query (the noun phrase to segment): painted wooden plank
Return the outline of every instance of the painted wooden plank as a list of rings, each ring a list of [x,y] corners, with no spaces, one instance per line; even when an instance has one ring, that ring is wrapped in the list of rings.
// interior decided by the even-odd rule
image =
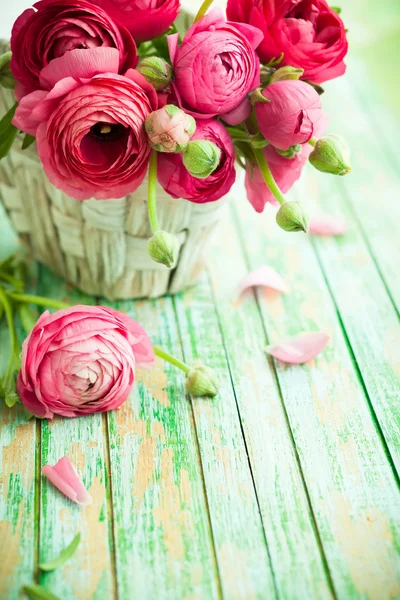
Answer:
[[[301,235],[287,234],[278,229],[270,212],[257,216],[243,199],[238,205],[239,214],[238,225],[244,238],[251,230],[251,240],[247,252],[250,266],[255,267],[267,262],[285,277],[292,293],[267,299],[258,292],[258,298],[264,323],[270,343],[306,330],[321,330],[331,335],[330,344],[322,355],[305,366],[288,366],[276,361],[278,378],[320,536],[337,596],[344,599],[359,598],[382,599],[382,590],[386,599],[400,596],[400,496],[394,473],[388,461],[356,371],[322,273],[308,239]]]
[[[400,262],[400,245],[398,239],[398,224],[400,220],[400,204],[398,200],[400,181],[399,176],[381,145],[379,132],[364,109],[352,84],[352,70],[357,65],[350,64],[348,77],[337,80],[329,87],[323,101],[324,108],[330,114],[330,131],[337,131],[345,136],[351,148],[353,172],[339,183],[344,186],[343,193],[348,195],[349,206],[353,208],[353,219],[360,227],[365,240],[397,308],[400,312],[400,279],[398,275],[398,266]],[[345,106],[346,110],[337,110],[339,97],[341,105]]]
[[[319,210],[345,218],[349,224],[349,232],[342,238],[325,238],[316,236],[312,238],[314,246],[349,340],[371,403],[378,420],[399,476],[400,473],[400,326],[397,314],[363,237],[354,221],[348,198],[352,199],[357,190],[350,178],[344,195],[342,183],[309,169],[295,191],[298,198],[307,196],[315,211]]]
[[[289,599],[332,598],[332,589],[321,552],[308,499],[276,377],[272,361],[267,361],[264,349],[266,341],[263,323],[254,296],[251,292],[238,301],[236,296],[238,283],[248,271],[231,216],[231,211],[227,211],[225,218],[220,225],[211,253],[213,258],[209,265],[212,288],[207,280],[203,280],[203,296],[214,294],[218,316],[236,396],[243,430],[253,474],[278,591],[280,597]],[[232,192],[232,196],[239,194],[242,188],[238,188]],[[204,310],[215,310],[206,303]],[[268,295],[277,293],[269,291]]]
[[[41,477],[40,494],[40,560],[44,561],[55,556],[72,541],[79,531],[82,537],[79,547],[71,559],[62,567],[51,573],[41,573],[40,582],[61,598],[73,598],[79,600],[112,598],[116,597],[109,537],[109,525],[110,513],[107,504],[106,491],[107,483],[105,459],[106,453],[106,438],[102,437],[105,429],[103,415],[97,414],[73,419],[55,417],[53,421],[42,420],[41,445],[41,464],[55,464],[63,455],[68,455],[80,474],[85,485],[93,497],[93,504],[83,507],[74,504],[58,492],[45,478]],[[72,304],[88,302],[88,298],[76,292],[72,293],[63,281],[45,268],[41,266],[37,293],[50,297],[62,299]]]
[[[133,598],[156,598],[161,600],[219,598],[218,576],[210,527],[202,473],[190,403],[185,394],[182,372],[158,359],[154,369],[137,371],[137,381],[130,399],[119,410],[108,414],[114,520],[119,597],[123,600]],[[154,301],[113,303],[113,307],[123,310],[142,324],[153,341],[180,358],[181,351],[171,298]]]
[[[229,599],[241,599],[246,600],[272,598],[276,596],[275,583],[250,467],[228,366],[212,294],[202,278],[202,283],[175,298],[177,314],[185,359],[190,365],[197,357],[215,370],[220,382],[220,392],[215,399],[193,398],[193,408],[206,486],[223,596]]]

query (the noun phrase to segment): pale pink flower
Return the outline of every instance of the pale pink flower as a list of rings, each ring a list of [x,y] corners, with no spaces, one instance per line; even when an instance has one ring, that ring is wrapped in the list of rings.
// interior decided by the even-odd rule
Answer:
[[[180,152],[186,147],[195,131],[196,125],[194,118],[184,112],[184,111],[173,105],[165,105],[164,107],[151,113],[147,118],[145,122],[145,127],[151,146],[159,152],[174,153]]]

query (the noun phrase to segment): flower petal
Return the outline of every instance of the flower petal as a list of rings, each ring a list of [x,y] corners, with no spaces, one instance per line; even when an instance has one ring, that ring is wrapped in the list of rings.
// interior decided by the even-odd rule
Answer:
[[[309,233],[326,236],[339,236],[343,235],[347,232],[348,228],[347,223],[343,219],[325,214],[321,214],[315,216],[310,219],[309,228]]]
[[[273,289],[280,292],[287,292],[288,290],[285,282],[281,276],[272,268],[266,265],[264,265],[250,272],[242,281],[239,286],[238,295],[239,296],[245,291],[253,287],[263,286],[264,287]]]
[[[283,341],[275,345],[266,346],[265,351],[280,361],[290,364],[302,364],[312,359],[322,352],[329,340],[329,335],[319,332],[304,332],[292,338]]]
[[[42,468],[42,472],[56,488],[72,501],[81,505],[92,504],[92,498],[84,486],[75,468],[68,457],[64,456],[54,466],[46,465]]]

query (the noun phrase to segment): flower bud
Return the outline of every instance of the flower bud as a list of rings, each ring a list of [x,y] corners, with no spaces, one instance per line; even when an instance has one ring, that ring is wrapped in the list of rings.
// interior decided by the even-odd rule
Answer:
[[[196,129],[196,123],[193,117],[187,114],[175,105],[167,105],[162,108],[151,113],[147,118],[145,122],[145,127],[151,147],[158,152],[177,153],[182,152],[187,146]]]
[[[175,265],[178,255],[180,245],[176,236],[162,230],[160,230],[154,234],[148,243],[148,254],[157,263],[163,264],[170,269]]]
[[[16,82],[13,75],[10,67],[10,63],[12,54],[10,50],[0,56],[0,85],[7,89],[14,89]]]
[[[282,204],[276,216],[276,221],[279,227],[285,231],[290,232],[296,232],[300,231],[307,232],[309,224],[309,218],[303,206],[303,204],[297,201],[293,201]]]
[[[333,134],[322,137],[318,140],[313,151],[309,156],[309,160],[316,169],[322,172],[343,176],[351,171],[350,158],[350,151],[346,141],[342,136]]]
[[[183,154],[183,163],[188,172],[195,178],[204,179],[210,176],[218,166],[220,161],[221,151],[216,144],[213,143],[206,140],[196,140],[189,143]]]
[[[205,365],[200,364],[193,367],[188,374],[185,385],[188,392],[195,396],[204,396],[213,397],[217,395],[219,387],[218,381],[213,370]]]
[[[302,76],[304,74],[304,70],[300,68],[296,68],[291,66],[284,66],[275,71],[272,75],[269,81],[269,84],[275,83],[279,81],[290,80],[299,80]]]
[[[155,56],[149,57],[143,59],[138,66],[137,69],[154,88],[158,91],[165,89],[172,81],[173,74],[173,70],[171,65],[163,59]]]

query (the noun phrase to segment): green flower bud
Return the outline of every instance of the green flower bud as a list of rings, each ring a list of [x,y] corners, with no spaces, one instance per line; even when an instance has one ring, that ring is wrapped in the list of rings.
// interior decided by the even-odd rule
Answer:
[[[299,80],[302,76],[304,74],[304,70],[300,68],[297,68],[289,66],[284,66],[275,71],[269,80],[269,84],[275,83],[280,81],[289,80]]]
[[[204,396],[213,397],[217,395],[219,387],[218,381],[213,370],[205,365],[200,364],[193,367],[188,374],[185,385],[188,392],[195,396]]]
[[[14,89],[16,82],[13,75],[10,67],[10,63],[12,55],[11,51],[8,51],[0,56],[0,85],[7,89]]]
[[[322,137],[318,140],[313,151],[309,156],[309,160],[316,169],[322,172],[342,176],[347,174],[351,171],[350,158],[350,151],[346,141],[342,136],[333,134]]]
[[[300,231],[307,232],[309,224],[309,218],[303,206],[303,204],[297,201],[293,201],[282,204],[276,216],[276,221],[279,227],[285,231],[290,232],[296,232]]]
[[[175,265],[180,247],[177,237],[165,231],[160,230],[154,234],[148,243],[148,254],[157,263],[163,264],[170,269]]]
[[[215,144],[206,140],[197,140],[193,141],[190,141],[183,153],[183,163],[188,172],[194,177],[201,179],[204,179],[210,176],[218,166],[220,161],[221,151]]]
[[[173,70],[171,65],[163,59],[158,57],[152,56],[154,57],[148,57],[143,59],[138,66],[137,69],[154,88],[159,91],[164,89],[171,83],[173,75]]]

